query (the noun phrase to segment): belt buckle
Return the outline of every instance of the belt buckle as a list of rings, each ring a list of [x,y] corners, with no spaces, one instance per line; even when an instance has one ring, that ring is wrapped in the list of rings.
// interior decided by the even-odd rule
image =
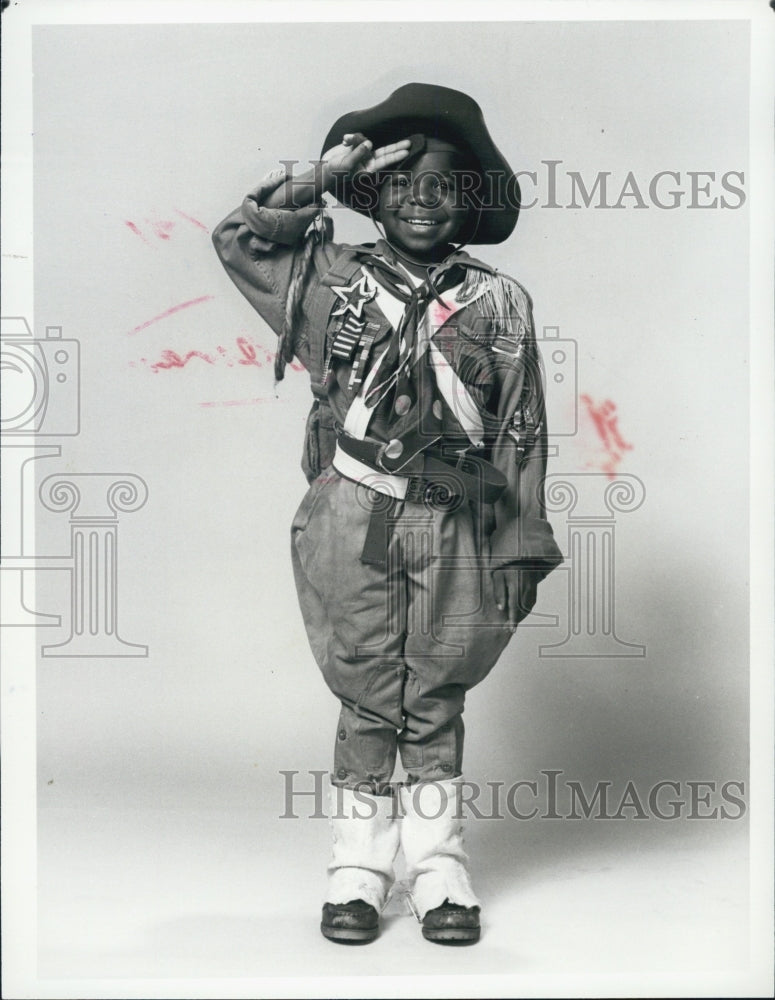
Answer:
[[[407,487],[405,496],[405,500],[412,503],[423,503],[425,498],[428,484],[424,477],[415,475],[407,477]]]

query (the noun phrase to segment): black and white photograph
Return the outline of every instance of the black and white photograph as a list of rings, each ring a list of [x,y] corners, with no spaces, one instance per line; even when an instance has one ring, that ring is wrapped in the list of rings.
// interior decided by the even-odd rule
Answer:
[[[773,311],[775,11],[765,0],[355,3],[10,1],[2,9],[2,817],[3,995],[10,998],[499,997],[764,997],[773,995]]]

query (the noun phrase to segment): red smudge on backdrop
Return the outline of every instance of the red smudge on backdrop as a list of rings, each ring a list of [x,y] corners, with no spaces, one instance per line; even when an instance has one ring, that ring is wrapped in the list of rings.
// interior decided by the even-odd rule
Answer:
[[[172,221],[160,220],[152,222],[152,225],[155,235],[164,240],[168,240],[170,237],[170,233],[176,224]]]
[[[152,229],[154,235],[165,242],[170,239],[171,234],[177,223],[171,219],[154,219],[144,218],[143,223]],[[201,221],[177,208],[173,212],[204,232],[209,233],[209,229]],[[140,227],[133,221],[125,220],[125,224],[133,233],[141,238],[146,244],[150,244]]]
[[[154,323],[191,306],[207,301],[211,300],[215,297],[211,295],[205,295],[179,304],[172,307],[160,314],[133,328],[129,333],[132,334],[142,331]]]
[[[245,336],[239,336],[236,341],[239,349],[244,356],[238,360],[241,365],[254,365],[259,368],[263,367],[257,359],[256,346],[249,342]]]
[[[620,463],[624,456],[624,452],[631,450],[633,446],[622,438],[618,425],[618,419],[616,415],[616,406],[611,400],[607,399],[600,404],[595,404],[589,395],[580,395],[580,400],[584,404],[602,445],[606,457],[601,466],[602,469],[610,479],[615,478]]]
[[[236,361],[230,359],[228,349],[222,345],[216,345],[216,355],[199,350],[190,350],[183,352],[171,349],[162,349],[160,359],[150,362],[145,356],[137,362],[130,362],[131,367],[146,366],[154,375],[166,371],[185,369],[193,361],[197,360],[211,366],[220,361],[233,368]],[[236,360],[239,365],[256,367],[273,366],[275,355],[263,345],[244,336],[236,337],[236,344],[239,354]],[[128,333],[135,334],[164,319],[190,307],[214,299],[213,295],[204,295],[175,305],[135,327]],[[169,241],[173,232],[181,224],[171,219],[145,218],[142,223],[159,239],[165,242]],[[268,401],[275,397],[268,396],[242,399],[203,401],[198,405],[206,407],[249,405]],[[198,219],[175,207],[175,214],[198,229],[209,234],[210,230]],[[132,220],[124,220],[126,227],[147,245],[151,245],[142,229]],[[296,362],[290,362],[291,369],[298,372],[303,370],[303,366]]]
[[[209,229],[201,222],[194,217],[190,216],[178,209],[175,209],[175,212],[183,218],[189,221],[196,226],[209,233]]]
[[[190,361],[198,359],[209,365],[215,365],[221,362],[228,367],[234,367],[235,363],[239,365],[261,368],[273,366],[276,355],[262,344],[240,335],[236,339],[237,355],[236,359],[221,343],[215,347],[215,354],[199,350],[190,350],[182,352],[171,349],[162,349],[160,359],[152,362],[146,357],[140,358],[138,362],[130,362],[131,368],[140,364],[147,366],[150,371],[156,374],[162,371],[185,368]],[[294,360],[290,365],[293,371],[303,371],[303,366]]]
[[[188,362],[194,358],[200,359],[211,365],[214,364],[214,359],[203,352],[194,350],[188,351],[184,356],[172,350],[166,350],[162,352],[162,360],[150,365],[151,371],[167,370],[174,368],[183,368]]]
[[[131,221],[125,220],[125,224],[129,229],[143,240],[147,245],[148,241],[143,234],[135,224]]]

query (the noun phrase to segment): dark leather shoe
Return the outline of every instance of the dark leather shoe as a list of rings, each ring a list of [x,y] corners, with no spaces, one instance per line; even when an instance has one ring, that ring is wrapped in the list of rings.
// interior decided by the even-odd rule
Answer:
[[[379,932],[379,914],[373,906],[360,899],[356,899],[344,904],[325,903],[322,912],[321,931],[325,937],[338,943],[349,944],[363,944],[375,940]]]
[[[423,920],[422,933],[427,940],[442,944],[471,944],[477,942],[480,936],[479,906],[467,907],[445,900],[443,904],[427,912]]]

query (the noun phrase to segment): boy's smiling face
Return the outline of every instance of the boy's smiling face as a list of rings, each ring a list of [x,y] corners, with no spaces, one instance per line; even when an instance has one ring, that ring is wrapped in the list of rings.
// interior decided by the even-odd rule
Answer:
[[[387,240],[400,251],[424,263],[432,263],[445,256],[448,245],[454,242],[467,218],[469,210],[460,194],[460,173],[463,159],[452,147],[424,151],[411,166],[403,170],[398,166],[381,185],[379,196],[379,215]]]

